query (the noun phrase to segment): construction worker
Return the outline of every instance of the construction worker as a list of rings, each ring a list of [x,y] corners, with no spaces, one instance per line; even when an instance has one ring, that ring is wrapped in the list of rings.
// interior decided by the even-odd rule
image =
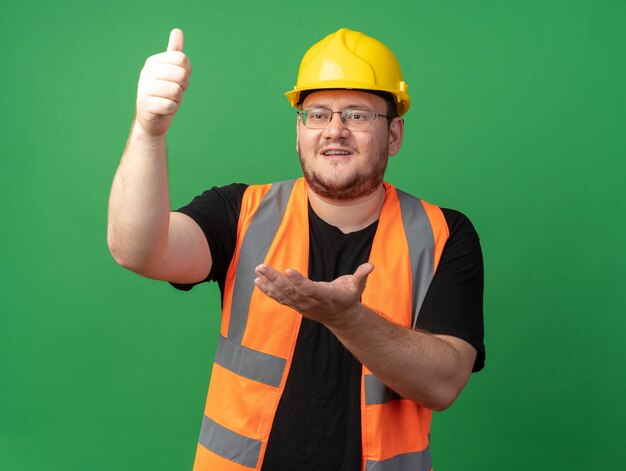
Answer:
[[[170,211],[164,138],[189,84],[191,65],[183,50],[183,32],[173,29],[166,52],[149,57],[139,79],[136,118],[111,190],[108,235],[110,250],[117,263],[144,276],[169,282],[184,290],[206,280],[219,282],[223,297],[222,323],[194,466],[194,470],[431,470],[430,437],[431,412],[449,408],[466,384],[471,373],[484,366],[482,297],[483,269],[479,238],[465,215],[427,203],[383,181],[388,158],[400,152],[404,131],[403,115],[409,110],[410,100],[397,58],[385,45],[367,35],[343,28],[316,43],[303,57],[295,87],[285,94],[297,111],[297,147],[304,178],[261,185],[234,184],[206,191],[182,209]],[[245,134],[246,123],[238,123],[240,133]]]

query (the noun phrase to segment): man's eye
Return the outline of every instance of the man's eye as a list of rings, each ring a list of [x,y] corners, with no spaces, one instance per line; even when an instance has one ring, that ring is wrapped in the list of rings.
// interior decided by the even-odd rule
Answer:
[[[308,118],[312,120],[319,121],[323,121],[328,119],[328,113],[325,112],[321,110],[312,110],[308,112]]]
[[[367,116],[366,113],[365,113],[358,111],[354,111],[347,113],[346,119],[353,121],[357,121],[366,120]]]

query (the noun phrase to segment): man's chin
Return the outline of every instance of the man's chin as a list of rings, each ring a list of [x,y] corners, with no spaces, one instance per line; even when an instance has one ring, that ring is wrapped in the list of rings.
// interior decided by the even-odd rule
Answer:
[[[383,181],[377,182],[369,180],[363,180],[355,179],[351,181],[333,183],[322,180],[314,176],[308,175],[305,173],[304,177],[310,189],[319,196],[325,198],[340,201],[344,201],[353,200],[371,194]]]

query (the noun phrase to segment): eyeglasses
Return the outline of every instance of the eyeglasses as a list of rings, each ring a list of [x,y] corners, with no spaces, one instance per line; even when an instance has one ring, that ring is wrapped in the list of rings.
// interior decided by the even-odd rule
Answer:
[[[350,130],[365,130],[370,128],[378,117],[391,118],[386,115],[367,110],[349,109],[341,111],[334,111],[324,108],[308,108],[298,112],[304,125],[310,129],[325,129],[330,123],[334,114],[340,114],[343,124]]]

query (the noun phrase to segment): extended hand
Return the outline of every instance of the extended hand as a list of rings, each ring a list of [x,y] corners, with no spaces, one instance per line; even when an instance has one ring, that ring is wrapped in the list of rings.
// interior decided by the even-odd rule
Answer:
[[[136,123],[148,134],[152,136],[161,136],[167,131],[175,114],[178,110],[182,101],[184,92],[188,86],[191,73],[191,65],[187,56],[183,53],[184,43],[184,35],[180,29],[173,29],[170,34],[167,51],[152,56],[148,58],[140,75],[138,86]]]
[[[360,296],[365,288],[368,275],[373,271],[374,266],[368,262],[359,266],[354,274],[342,276],[330,282],[313,282],[291,268],[282,273],[267,265],[259,265],[256,269],[255,285],[265,294],[280,303],[288,306],[299,312],[306,317],[328,325],[338,321],[346,320],[358,312]]]

